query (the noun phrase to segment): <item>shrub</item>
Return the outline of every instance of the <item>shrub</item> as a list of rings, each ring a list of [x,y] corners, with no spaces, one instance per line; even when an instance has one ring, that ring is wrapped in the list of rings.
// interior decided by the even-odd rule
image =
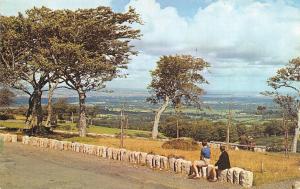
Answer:
[[[167,149],[175,149],[186,150],[191,151],[199,149],[199,146],[197,142],[191,139],[181,138],[179,139],[175,139],[168,141],[164,142],[162,146],[162,148]]]
[[[0,113],[0,120],[4,120],[15,119],[14,115],[8,114],[6,114]]]

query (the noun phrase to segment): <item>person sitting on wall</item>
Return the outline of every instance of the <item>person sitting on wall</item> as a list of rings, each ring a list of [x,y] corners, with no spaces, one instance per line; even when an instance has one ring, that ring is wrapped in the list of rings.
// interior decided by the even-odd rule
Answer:
[[[192,171],[191,174],[194,178],[200,178],[199,169],[200,171],[202,166],[203,167],[208,166],[208,165],[210,162],[211,154],[210,147],[208,145],[206,140],[202,141],[202,146],[203,146],[201,150],[200,156],[200,160],[197,160],[193,162],[193,165],[191,171]]]
[[[215,182],[220,175],[220,174],[223,170],[231,168],[229,157],[228,152],[227,154],[226,147],[224,146],[220,146],[221,155],[220,155],[218,160],[215,164],[215,166],[212,170],[210,177],[210,181]]]

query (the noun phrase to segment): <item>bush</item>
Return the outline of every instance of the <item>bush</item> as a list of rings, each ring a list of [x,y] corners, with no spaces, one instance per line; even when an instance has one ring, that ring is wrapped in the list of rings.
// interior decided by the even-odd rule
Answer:
[[[226,137],[226,133],[227,127],[225,123],[221,122],[215,122],[204,120],[198,120],[182,119],[180,120],[179,121],[179,136],[182,137],[188,137],[198,141],[206,140],[211,141],[211,140],[218,141],[225,141]],[[163,123],[161,128],[160,126],[160,132],[162,132],[165,136],[175,138],[177,134],[176,125],[176,117],[169,117]],[[230,131],[230,142],[235,142],[239,139],[237,130],[235,126],[231,126]]]
[[[167,149],[175,149],[186,150],[191,151],[199,149],[199,146],[197,142],[191,139],[185,139],[181,138],[179,139],[175,139],[168,141],[164,142],[164,145],[163,143],[162,148]]]
[[[73,128],[69,125],[64,125],[59,127],[62,129],[68,131],[69,131]]]
[[[4,120],[15,119],[15,116],[10,114],[6,114],[0,113],[0,120]]]

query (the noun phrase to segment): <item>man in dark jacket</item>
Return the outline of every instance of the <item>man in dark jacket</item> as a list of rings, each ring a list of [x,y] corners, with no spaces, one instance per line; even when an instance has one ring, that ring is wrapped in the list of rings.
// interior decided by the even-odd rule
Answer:
[[[217,181],[217,176],[219,176],[221,172],[222,171],[226,169],[229,169],[231,167],[230,163],[229,156],[225,149],[226,149],[225,146],[220,146],[221,156],[220,154],[219,159],[215,164],[215,166],[212,171],[212,180],[210,181]],[[216,171],[217,168],[217,173]]]

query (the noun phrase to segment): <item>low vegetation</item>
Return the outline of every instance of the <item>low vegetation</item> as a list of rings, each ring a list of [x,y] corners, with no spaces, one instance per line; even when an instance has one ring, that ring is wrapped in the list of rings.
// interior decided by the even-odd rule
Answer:
[[[185,150],[190,151],[197,150],[199,147],[197,142],[191,139],[187,139],[179,138],[180,139],[175,139],[168,141],[167,141],[162,144],[162,148],[167,149],[174,149]]]

